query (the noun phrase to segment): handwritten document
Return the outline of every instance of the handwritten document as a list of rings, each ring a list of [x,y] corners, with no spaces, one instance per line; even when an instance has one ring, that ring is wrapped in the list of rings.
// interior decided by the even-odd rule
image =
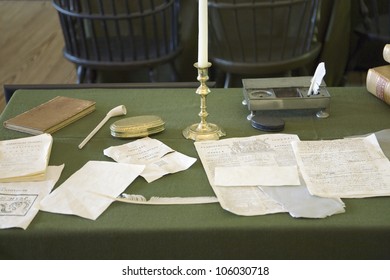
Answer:
[[[295,166],[296,162],[291,147],[291,142],[299,140],[296,135],[278,134],[270,134],[241,138],[233,138],[216,141],[209,141],[195,142],[195,146],[204,167],[210,183],[222,207],[226,210],[239,215],[249,216],[254,215],[262,215],[281,212],[286,212],[286,210],[281,204],[270,197],[257,186],[242,186],[238,187],[226,186],[215,186],[215,171],[217,167],[264,166],[272,167],[289,166]]]
[[[204,167],[210,183],[222,207],[226,210],[239,215],[249,216],[254,215],[262,215],[283,212],[288,212],[294,217],[320,218],[343,212],[344,205],[340,200],[332,199],[318,198],[308,194],[303,183],[296,187],[297,165],[291,143],[299,140],[298,136],[286,134],[268,134],[241,138],[233,138],[216,141],[195,142],[195,146]],[[285,184],[277,181],[274,177],[266,180],[272,181],[274,185],[269,187],[259,186],[224,186],[217,186],[215,183],[215,176],[220,168],[236,168],[241,169],[249,166],[253,166],[266,169],[273,168],[282,172],[280,175],[293,172],[294,184],[276,187],[276,186]],[[242,178],[241,175],[234,179],[237,183],[240,179],[247,182],[247,178]],[[311,203],[302,205],[302,199]],[[266,176],[278,176],[278,174],[270,173]],[[254,173],[251,177],[260,175],[258,173]],[[278,188],[279,192],[275,192],[273,188]],[[319,200],[324,203],[314,203]]]
[[[309,141],[295,142],[292,144],[296,158],[304,179],[311,194],[324,197],[357,198],[379,196],[386,196],[390,195],[390,163],[382,151],[374,134],[363,138],[354,138],[320,141]]]
[[[16,182],[0,183],[0,229],[19,227],[20,228],[26,229],[39,211],[39,204],[42,199],[48,195],[58,180],[65,165],[60,166],[49,166],[47,169],[47,173],[46,180],[42,181],[28,182]]]
[[[195,158],[189,157],[172,149],[163,143],[155,139],[147,137],[119,146],[110,147],[104,150],[104,155],[113,158],[116,162],[123,163],[140,164],[145,165],[145,168],[141,175],[141,176],[145,178],[149,183],[158,179],[167,174],[174,173],[188,169],[196,160]]]
[[[109,197],[116,197],[122,193],[144,169],[143,165],[124,164],[101,161],[89,161],[80,169],[72,175],[62,184],[57,188],[48,196],[41,201],[40,206],[40,210],[56,213],[77,215],[88,219],[95,220],[105,211],[114,200]]]
[[[39,180],[44,180],[46,171],[48,164],[53,140],[51,134],[41,134],[41,135],[22,138],[10,140],[0,141],[0,182],[34,181]]]

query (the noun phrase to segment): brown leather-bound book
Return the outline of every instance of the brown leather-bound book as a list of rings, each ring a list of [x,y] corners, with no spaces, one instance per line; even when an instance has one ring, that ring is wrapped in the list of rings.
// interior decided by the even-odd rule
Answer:
[[[390,105],[390,65],[384,65],[376,67],[369,69],[367,74],[366,81],[366,86],[368,91],[372,94],[386,103]]]
[[[44,133],[48,133],[50,134],[60,129],[81,118],[95,110],[95,101],[84,100],[80,99],[61,96],[57,96],[47,102],[37,106],[4,122],[4,126],[9,129],[36,135]]]

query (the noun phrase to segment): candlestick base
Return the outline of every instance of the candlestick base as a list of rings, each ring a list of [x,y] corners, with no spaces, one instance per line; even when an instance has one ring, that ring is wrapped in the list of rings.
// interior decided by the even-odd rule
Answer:
[[[196,91],[196,92],[201,98],[201,110],[199,114],[198,114],[201,119],[200,123],[191,125],[183,130],[182,135],[187,139],[191,139],[196,141],[213,140],[217,140],[221,137],[227,135],[222,128],[215,124],[207,123],[206,119],[208,115],[206,108],[206,98],[210,91],[206,83],[209,78],[208,75],[208,69],[211,65],[211,63],[207,63],[207,65],[202,67],[195,63],[194,65],[198,70],[198,76],[197,78],[200,83],[200,85]]]
[[[188,127],[183,130],[183,136],[187,139],[191,139],[195,141],[216,140],[217,140],[221,137],[226,135],[226,134],[223,129],[218,126],[218,125],[210,123],[205,124],[207,125],[202,125],[202,123],[198,123],[200,124],[194,124]]]

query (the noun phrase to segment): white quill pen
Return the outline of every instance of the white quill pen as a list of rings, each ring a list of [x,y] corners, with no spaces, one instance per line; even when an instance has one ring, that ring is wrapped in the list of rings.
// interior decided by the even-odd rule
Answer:
[[[324,77],[326,73],[325,64],[324,62],[321,62],[317,67],[314,74],[313,78],[311,80],[311,84],[309,89],[307,93],[308,96],[314,94],[318,94],[319,90],[319,86],[321,85],[323,77]]]
[[[217,203],[218,201],[217,197],[213,196],[186,197],[151,197],[148,201],[144,196],[135,194],[129,194],[123,193],[118,197],[114,197],[100,193],[91,192],[97,195],[111,199],[116,201],[135,204],[156,205],[165,205],[196,204],[200,204]]]
[[[129,203],[139,204],[162,205],[166,205],[189,204],[201,204],[214,203],[219,202],[217,198],[212,196],[210,197],[152,197],[148,200],[141,195],[127,194],[120,194],[122,195],[114,200]]]

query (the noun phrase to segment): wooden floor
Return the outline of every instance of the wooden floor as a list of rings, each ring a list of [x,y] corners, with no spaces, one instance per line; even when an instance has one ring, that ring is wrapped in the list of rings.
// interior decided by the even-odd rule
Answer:
[[[0,0],[0,91],[0,113],[5,108],[5,101],[3,91],[3,84],[67,84],[76,82],[76,74],[74,65],[64,59],[62,54],[63,40],[56,11],[52,6],[50,1],[14,1],[16,0],[6,1]]]

